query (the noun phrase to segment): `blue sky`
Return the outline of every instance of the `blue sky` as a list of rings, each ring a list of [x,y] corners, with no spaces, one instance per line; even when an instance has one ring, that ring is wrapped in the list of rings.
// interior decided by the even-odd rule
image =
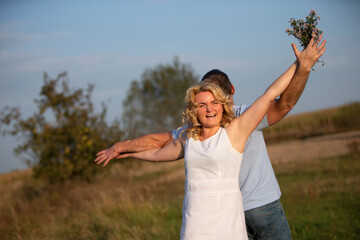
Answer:
[[[1,0],[0,5],[0,108],[7,106],[19,106],[24,117],[28,116],[37,109],[32,99],[38,98],[43,81],[43,72],[47,73],[54,78],[65,70],[69,73],[71,87],[85,88],[89,82],[95,84],[93,99],[97,106],[104,101],[109,107],[109,121],[122,114],[122,104],[131,81],[138,80],[145,69],[172,62],[177,55],[182,63],[190,64],[199,76],[214,68],[219,68],[228,74],[236,89],[235,102],[249,104],[266,89],[268,85],[291,65],[295,59],[290,44],[294,42],[299,46],[295,38],[284,33],[290,18],[305,18],[312,8],[322,17],[318,27],[324,31],[324,38],[328,41],[327,50],[322,59],[325,63],[325,67],[317,66],[316,71],[311,73],[306,89],[292,114],[322,109],[360,100],[360,84],[358,70],[360,63],[360,29],[358,25],[360,21],[360,2],[355,0],[336,1],[332,0],[316,1],[312,0],[294,1],[254,1],[158,0],[126,1],[96,1],[86,0],[68,1],[42,0],[25,1]],[[0,172],[5,172],[26,167],[13,154],[12,150],[21,139],[9,137],[1,137],[0,144],[1,151]]]

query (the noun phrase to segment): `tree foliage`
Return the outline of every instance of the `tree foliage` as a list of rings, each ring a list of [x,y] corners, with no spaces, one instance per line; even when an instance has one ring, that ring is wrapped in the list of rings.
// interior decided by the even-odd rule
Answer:
[[[94,86],[90,84],[87,89],[70,89],[68,76],[66,72],[61,74],[55,79],[50,79],[46,72],[44,75],[44,85],[42,86],[39,99],[34,99],[37,106],[37,111],[31,116],[26,119],[21,119],[20,108],[5,108],[1,113],[1,122],[3,134],[19,135],[25,140],[15,149],[16,154],[21,154],[28,165],[33,167],[34,176],[47,179],[51,183],[77,178],[89,179],[102,168],[96,166],[93,161],[97,152],[102,149],[119,140],[122,134],[117,121],[110,125],[105,121],[107,107],[103,104],[101,113],[95,113],[93,104],[91,101],[91,96]]]
[[[135,137],[152,132],[165,132],[180,126],[182,122],[181,109],[182,111],[186,91],[189,87],[197,83],[199,78],[195,73],[193,69],[190,65],[182,64],[176,56],[172,64],[164,65],[161,64],[154,68],[145,70],[141,77],[140,81],[133,81],[125,101],[123,103],[124,108],[123,117],[124,128],[130,138]]]

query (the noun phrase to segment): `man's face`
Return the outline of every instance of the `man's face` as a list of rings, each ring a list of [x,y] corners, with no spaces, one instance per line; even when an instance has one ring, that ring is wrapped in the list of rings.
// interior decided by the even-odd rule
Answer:
[[[223,107],[221,103],[215,99],[214,95],[209,91],[204,91],[206,92],[201,92],[195,95],[195,101],[198,105],[197,116],[199,121],[202,125],[205,128],[209,128],[217,126],[220,126],[220,123],[222,119]]]

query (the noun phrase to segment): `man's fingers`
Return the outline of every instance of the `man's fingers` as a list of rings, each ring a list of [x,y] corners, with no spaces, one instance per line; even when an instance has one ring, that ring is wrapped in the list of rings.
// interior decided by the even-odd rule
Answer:
[[[323,47],[321,51],[319,53],[320,56],[322,56],[326,49],[326,47]]]
[[[96,154],[97,158],[93,161],[96,162],[98,164],[99,164],[103,163],[103,167],[105,167],[109,162],[111,160],[115,158],[117,159],[121,158],[125,158],[129,155],[127,154],[115,156],[113,149],[114,148],[110,148],[101,151]]]
[[[98,158],[94,161],[98,163],[96,164],[99,164],[105,160],[107,158],[103,156],[102,156]]]
[[[100,155],[105,151],[107,150],[103,150],[99,152],[95,155],[98,156]]]
[[[315,47],[317,47],[320,42],[322,38],[322,36],[321,34],[313,45]],[[314,40],[316,37],[313,37]]]
[[[97,158],[95,160],[96,163],[99,164],[103,162],[108,159],[109,159],[109,156],[106,155],[102,155]]]
[[[310,41],[307,47],[310,47],[308,46],[312,47],[314,43],[315,39],[316,36],[313,36]]]
[[[95,159],[95,161],[98,165],[99,164],[104,161],[103,160],[103,159]]]
[[[299,52],[295,44],[293,42],[291,45],[293,49],[294,53],[298,59]]]
[[[103,157],[100,156],[98,157],[93,161],[97,162]]]
[[[103,167],[105,167],[108,163],[110,160],[109,158],[106,162],[105,160],[105,164],[104,162]]]
[[[130,154],[122,154],[120,155],[119,155],[115,158],[118,159],[127,158]]]
[[[324,40],[320,45],[318,48],[318,51],[321,51],[325,45],[326,44],[326,40]]]
[[[320,42],[323,37],[323,35],[319,35],[319,37],[317,41],[319,44]]]

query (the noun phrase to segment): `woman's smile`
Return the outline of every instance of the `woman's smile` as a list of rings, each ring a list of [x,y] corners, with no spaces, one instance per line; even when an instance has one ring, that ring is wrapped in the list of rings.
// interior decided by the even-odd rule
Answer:
[[[216,116],[216,114],[212,114],[210,115],[206,115],[207,118],[211,118]]]
[[[207,128],[212,127],[219,126],[222,118],[223,107],[221,103],[215,99],[212,93],[208,91],[204,92],[201,92],[197,94],[196,95],[195,100],[198,105],[198,119],[202,126]]]

